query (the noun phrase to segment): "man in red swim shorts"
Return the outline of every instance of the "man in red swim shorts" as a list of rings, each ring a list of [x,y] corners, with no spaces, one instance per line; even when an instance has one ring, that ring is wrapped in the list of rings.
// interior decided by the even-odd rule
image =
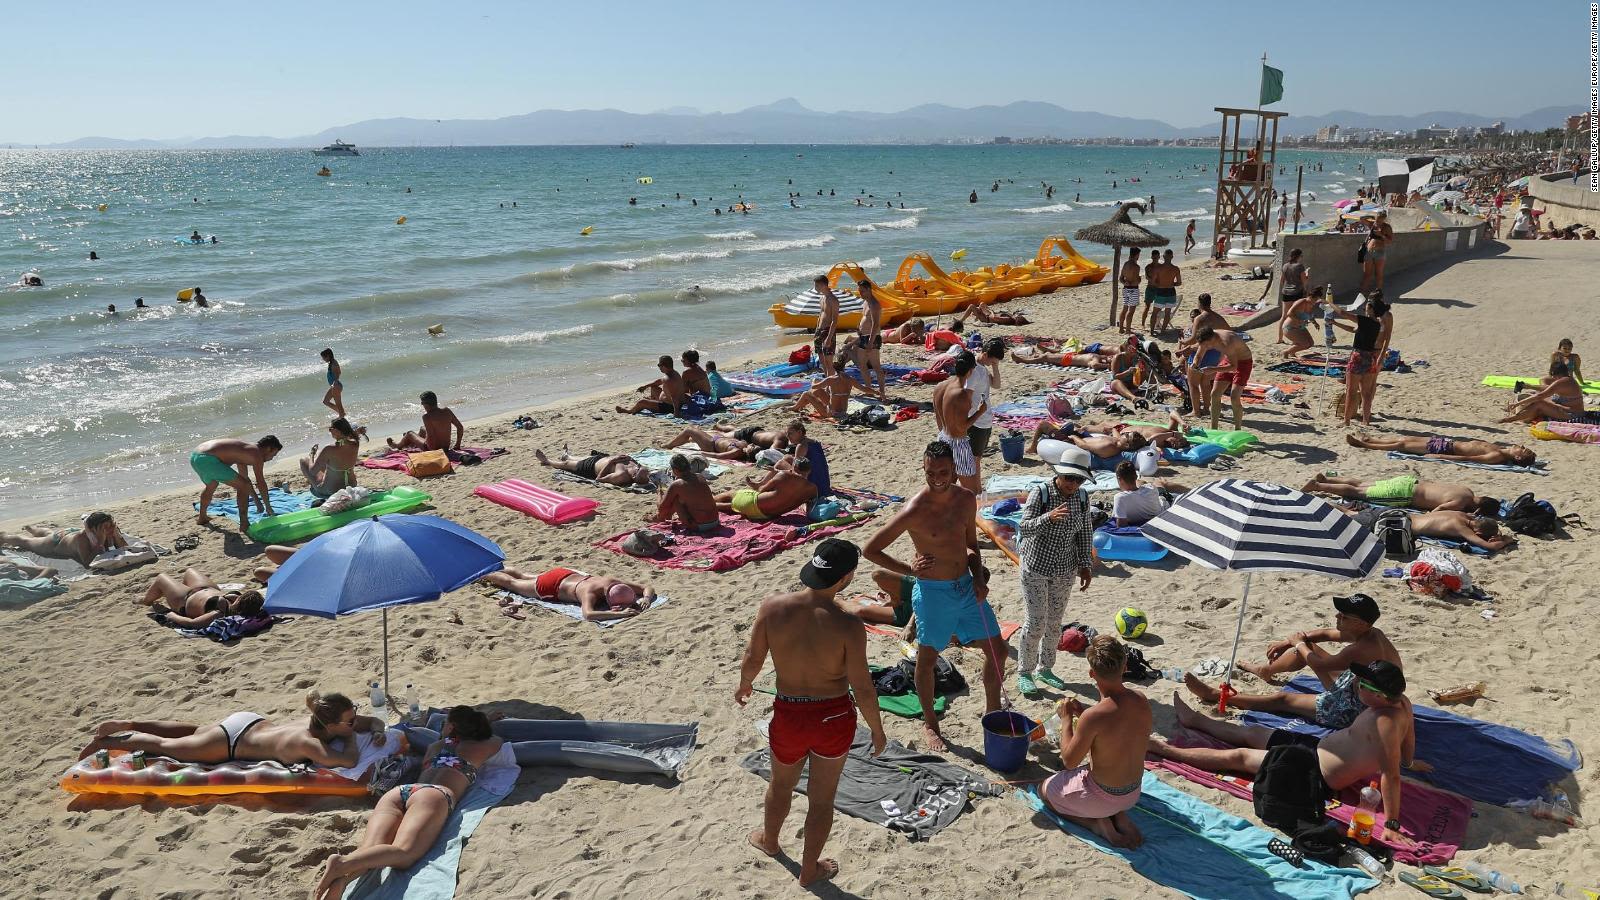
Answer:
[[[1243,407],[1241,397],[1252,373],[1254,360],[1248,345],[1238,334],[1231,330],[1202,327],[1194,335],[1197,358],[1204,359],[1207,350],[1217,350],[1224,358],[1221,365],[1203,368],[1203,372],[1213,375],[1213,388],[1210,400],[1211,429],[1219,429],[1219,401],[1224,392],[1230,392],[1233,412],[1233,428],[1238,431],[1242,426]]]
[[[860,619],[841,610],[834,597],[849,585],[859,560],[859,550],[849,541],[830,539],[822,542],[799,575],[805,590],[769,596],[759,605],[734,698],[742,707],[752,694],[753,684],[770,652],[778,679],[769,734],[772,773],[765,797],[764,825],[750,833],[748,842],[770,857],[780,853],[778,841],[798,781],[809,760],[808,809],[799,879],[803,886],[835,876],[838,863],[820,856],[832,826],[836,789],[856,733],[856,712],[850,693],[854,693],[871,734],[872,755],[882,752],[885,743],[876,692],[867,667],[865,632]]]

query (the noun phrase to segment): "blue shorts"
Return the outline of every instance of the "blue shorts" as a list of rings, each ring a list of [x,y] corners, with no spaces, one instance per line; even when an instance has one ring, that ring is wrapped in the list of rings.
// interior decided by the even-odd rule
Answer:
[[[954,637],[958,643],[968,644],[998,636],[1000,632],[998,621],[990,605],[976,599],[972,577],[969,571],[956,580],[932,580],[918,578],[911,597],[913,613],[916,619],[919,645],[943,650]]]

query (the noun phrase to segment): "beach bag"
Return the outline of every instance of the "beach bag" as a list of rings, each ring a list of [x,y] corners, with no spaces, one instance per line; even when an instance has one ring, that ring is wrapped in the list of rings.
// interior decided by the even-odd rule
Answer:
[[[810,344],[806,344],[791,353],[788,358],[788,362],[793,365],[808,365],[811,361],[812,348]]]
[[[1124,675],[1124,680],[1143,681],[1156,678],[1159,674],[1147,661],[1141,649],[1123,642],[1126,659]]]
[[[434,450],[423,452],[407,454],[406,472],[410,475],[417,478],[430,477],[449,474],[453,473],[453,466],[446,452],[442,450]]]
[[[1255,813],[1261,821],[1292,836],[1323,821],[1328,788],[1320,773],[1318,754],[1314,748],[1298,744],[1282,744],[1267,751],[1254,780],[1253,799]]]
[[[1358,250],[1356,257],[1356,262],[1364,264],[1367,253],[1367,248],[1366,241],[1363,241]]]
[[[1416,543],[1411,528],[1408,511],[1401,509],[1383,511],[1373,525],[1373,532],[1382,544],[1386,556],[1393,559],[1409,559],[1416,554]]]
[[[1533,536],[1543,536],[1553,531],[1560,525],[1560,519],[1553,505],[1547,501],[1536,500],[1531,492],[1519,496],[1511,505],[1503,519],[1507,526],[1517,533]]]
[[[940,655],[935,658],[935,693],[949,695],[966,690],[968,685],[964,677],[947,659]],[[898,668],[905,676],[914,680],[916,663],[912,658],[899,662]]]

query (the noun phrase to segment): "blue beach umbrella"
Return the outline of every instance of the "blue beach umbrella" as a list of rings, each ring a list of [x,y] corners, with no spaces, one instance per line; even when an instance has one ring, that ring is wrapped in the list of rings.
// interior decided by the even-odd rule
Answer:
[[[388,693],[387,607],[432,601],[503,567],[504,554],[494,542],[454,522],[436,516],[391,514],[357,521],[319,537],[298,550],[270,579],[264,609],[267,613],[299,613],[329,618],[378,608],[384,610],[384,689]]]

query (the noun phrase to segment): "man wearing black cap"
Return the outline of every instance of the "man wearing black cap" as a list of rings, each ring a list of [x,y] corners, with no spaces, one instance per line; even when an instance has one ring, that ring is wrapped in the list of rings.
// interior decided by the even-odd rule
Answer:
[[[1384,661],[1398,667],[1402,664],[1397,649],[1375,625],[1380,612],[1374,599],[1360,592],[1349,597],[1334,597],[1334,628],[1299,632],[1269,646],[1265,665],[1240,662],[1237,667],[1271,683],[1276,676],[1309,667],[1326,689],[1318,695],[1286,691],[1263,694],[1235,694],[1226,703],[1238,709],[1263,711],[1312,720],[1324,728],[1337,729],[1349,726],[1362,711],[1352,666]],[[1195,696],[1207,704],[1216,704],[1220,691],[1200,681],[1191,672],[1183,680]],[[1341,642],[1346,645],[1334,654],[1320,648],[1319,643]]]
[[[1351,665],[1363,710],[1349,727],[1319,736],[1302,732],[1242,725],[1216,720],[1188,707],[1174,691],[1173,704],[1180,725],[1208,734],[1232,746],[1227,749],[1175,747],[1157,736],[1150,739],[1148,752],[1212,772],[1242,773],[1257,779],[1257,809],[1270,808],[1274,798],[1262,791],[1262,784],[1291,784],[1315,773],[1315,787],[1305,817],[1315,824],[1321,822],[1322,801],[1342,789],[1378,778],[1387,842],[1406,840],[1399,833],[1401,769],[1427,770],[1419,761],[1413,767],[1415,746],[1414,722],[1411,703],[1405,695],[1406,682],[1400,667],[1383,659],[1370,664]]]
[[[856,546],[846,540],[823,540],[799,575],[806,589],[767,597],[757,609],[734,698],[743,707],[770,651],[775,666],[777,691],[769,731],[772,773],[765,799],[764,825],[750,833],[748,842],[771,857],[779,853],[778,839],[798,780],[809,762],[808,809],[799,879],[802,885],[833,877],[839,869],[836,861],[819,857],[833,822],[835,792],[856,732],[856,708],[850,697],[853,690],[872,736],[873,756],[883,751],[885,743],[876,693],[867,665],[865,633],[860,620],[841,611],[834,599],[849,585],[860,557]]]

